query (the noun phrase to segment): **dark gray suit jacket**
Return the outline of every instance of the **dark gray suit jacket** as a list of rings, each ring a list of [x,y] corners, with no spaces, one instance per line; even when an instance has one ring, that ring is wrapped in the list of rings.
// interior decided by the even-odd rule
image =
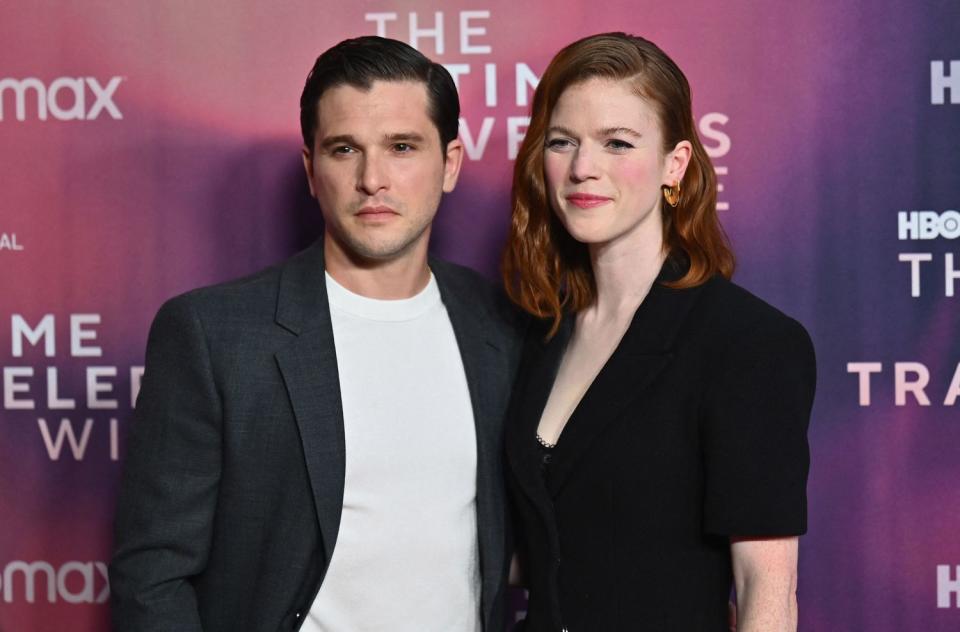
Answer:
[[[110,567],[114,626],[118,630],[269,631],[298,629],[319,588],[336,542],[342,507],[345,464],[343,421],[335,350],[325,286],[322,245],[317,244],[281,265],[239,281],[191,292],[166,302],[150,329],[144,377],[131,430],[115,525],[115,551]],[[519,352],[518,322],[492,286],[473,271],[432,259],[430,263],[457,339],[471,395],[477,435],[477,509],[482,581],[482,617],[486,631],[498,631],[503,627],[508,535],[502,466],[502,424]]]

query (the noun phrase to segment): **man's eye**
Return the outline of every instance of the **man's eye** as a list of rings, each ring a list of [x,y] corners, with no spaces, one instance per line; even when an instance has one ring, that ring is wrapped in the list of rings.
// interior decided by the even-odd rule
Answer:
[[[414,147],[407,143],[396,143],[394,146],[394,151],[401,153],[407,153],[413,151]]]
[[[354,153],[354,148],[347,146],[336,146],[332,151],[332,153],[337,154],[344,155]]]

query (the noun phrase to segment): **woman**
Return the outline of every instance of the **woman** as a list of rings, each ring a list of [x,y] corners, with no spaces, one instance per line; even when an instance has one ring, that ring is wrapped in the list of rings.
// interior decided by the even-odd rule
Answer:
[[[530,126],[516,162],[511,234],[504,256],[504,277],[512,300],[541,320],[526,345],[510,413],[507,440],[511,492],[517,514],[520,557],[530,595],[526,631],[727,631],[731,584],[735,584],[740,632],[796,630],[797,536],[806,530],[807,427],[815,383],[814,348],[801,325],[729,281],[735,262],[717,218],[715,173],[695,131],[688,82],[678,67],[658,47],[642,38],[616,33],[589,37],[567,46],[551,61],[536,90]]]

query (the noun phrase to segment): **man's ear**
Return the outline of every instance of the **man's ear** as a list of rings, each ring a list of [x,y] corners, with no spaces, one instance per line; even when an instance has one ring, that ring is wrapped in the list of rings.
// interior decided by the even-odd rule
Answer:
[[[316,193],[314,189],[313,174],[312,154],[309,148],[305,144],[302,148],[302,159],[311,196],[316,197]]]
[[[464,152],[464,148],[462,143],[458,137],[447,144],[444,154],[444,168],[443,191],[449,193],[453,191],[456,185],[462,164]]]
[[[672,151],[667,154],[665,158],[663,182],[661,184],[672,187],[683,178],[692,156],[692,144],[686,140],[682,140],[676,144]]]

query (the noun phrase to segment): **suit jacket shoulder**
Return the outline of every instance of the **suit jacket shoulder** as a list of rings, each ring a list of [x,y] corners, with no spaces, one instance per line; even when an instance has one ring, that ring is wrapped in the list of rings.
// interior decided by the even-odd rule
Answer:
[[[290,268],[305,265],[305,259],[309,259],[310,250],[305,250],[284,261],[243,277],[193,289],[168,299],[165,304],[181,304],[188,305],[203,316],[214,320],[259,319],[266,319],[272,322],[276,314],[279,287],[285,271]],[[322,259],[315,263],[321,265],[315,277],[322,280]]]

